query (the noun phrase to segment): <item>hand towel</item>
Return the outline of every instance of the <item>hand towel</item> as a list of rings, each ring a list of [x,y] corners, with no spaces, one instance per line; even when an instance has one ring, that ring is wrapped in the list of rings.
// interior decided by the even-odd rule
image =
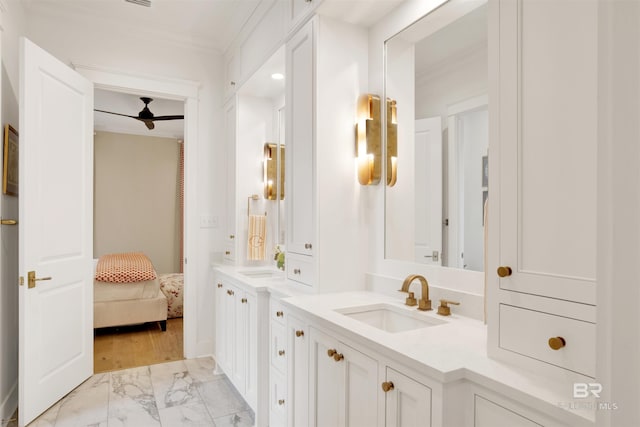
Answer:
[[[249,215],[248,234],[247,260],[264,260],[265,258],[266,225],[266,215]]]

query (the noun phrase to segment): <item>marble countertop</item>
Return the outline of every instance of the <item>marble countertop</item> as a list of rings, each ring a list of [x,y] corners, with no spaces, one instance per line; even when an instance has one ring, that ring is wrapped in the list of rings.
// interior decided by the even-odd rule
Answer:
[[[594,420],[594,412],[569,408],[563,404],[573,400],[565,382],[558,382],[530,371],[487,357],[487,328],[482,322],[454,314],[447,316],[436,315],[436,302],[433,311],[418,313],[428,319],[444,320],[444,323],[419,329],[390,333],[342,314],[338,310],[359,306],[386,304],[393,306],[395,310],[405,310],[415,316],[418,312],[415,307],[408,307],[398,300],[382,294],[364,291],[354,292],[292,296],[281,301],[285,306],[304,315],[320,327],[331,330],[343,336],[348,342],[363,345],[380,354],[418,371],[437,381],[444,383],[465,379],[517,400],[539,411],[550,415],[571,425],[590,425]]]

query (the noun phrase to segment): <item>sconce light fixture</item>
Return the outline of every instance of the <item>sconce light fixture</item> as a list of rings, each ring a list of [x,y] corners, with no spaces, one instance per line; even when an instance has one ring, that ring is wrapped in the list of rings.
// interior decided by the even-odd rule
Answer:
[[[360,184],[365,185],[379,184],[381,177],[381,130],[380,107],[380,99],[377,95],[366,94],[361,96],[358,101],[358,120],[356,126],[356,152],[358,168],[358,180]]]
[[[264,198],[267,200],[278,200],[278,190],[280,195],[279,200],[284,199],[284,145],[279,145],[280,149],[278,151],[278,144],[268,142],[264,144],[264,162],[263,171],[264,193]]]
[[[387,185],[392,187],[396,184],[397,178],[397,161],[398,157],[397,138],[397,108],[395,100],[387,98],[386,103],[386,161],[387,159],[386,175]]]

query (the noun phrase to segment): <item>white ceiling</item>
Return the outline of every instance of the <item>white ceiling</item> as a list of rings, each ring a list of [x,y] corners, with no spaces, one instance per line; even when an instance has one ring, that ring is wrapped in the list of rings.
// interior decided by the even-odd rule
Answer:
[[[80,19],[89,24],[106,24],[115,29],[163,41],[172,41],[196,47],[224,51],[241,29],[261,0],[152,0],[149,8],[119,0],[23,0],[29,12],[58,15]]]
[[[148,136],[183,139],[184,133],[184,120],[156,121],[154,130],[149,130],[144,123],[135,119],[99,112],[94,112],[94,127],[95,131],[101,131]],[[94,94],[94,108],[128,115],[135,116],[143,109],[144,105],[139,96],[97,89]],[[155,116],[170,115],[184,115],[184,102],[155,98],[148,106]]]

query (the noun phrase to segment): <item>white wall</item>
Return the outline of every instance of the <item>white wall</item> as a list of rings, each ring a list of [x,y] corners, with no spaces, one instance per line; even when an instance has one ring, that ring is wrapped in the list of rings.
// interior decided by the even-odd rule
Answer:
[[[94,25],[90,27],[83,22],[64,15],[54,16],[33,15],[29,17],[28,33],[31,40],[67,64],[75,63],[123,71],[136,76],[154,76],[199,82],[199,99],[197,171],[198,204],[196,216],[209,215],[224,219],[225,211],[222,197],[218,197],[218,186],[225,181],[225,171],[222,117],[222,74],[221,55],[215,52],[196,49],[186,46],[169,43],[162,43],[146,38],[143,32],[132,34],[120,32],[107,25]],[[197,236],[195,260],[198,276],[193,279],[197,286],[197,315],[194,326],[197,330],[195,354],[187,355],[192,356],[212,353],[215,319],[212,303],[214,299],[210,267],[212,259],[221,258],[223,249],[223,228],[201,228]]]
[[[18,226],[1,226],[0,232],[0,419],[9,419],[17,407],[18,392],[17,388],[18,374]],[[21,2],[17,1],[0,2],[0,12],[2,32],[0,36],[2,40],[1,54],[2,58],[1,81],[1,119],[2,129],[7,122],[19,131],[18,102],[19,91],[18,70],[18,35],[22,33],[25,25]],[[18,197],[0,195],[0,216],[5,219],[18,219]]]
[[[158,273],[172,273],[180,271],[180,220],[181,216],[179,198],[179,145],[176,139],[105,132],[96,132],[94,140],[94,259],[109,253],[132,252],[143,252],[149,257]]]

